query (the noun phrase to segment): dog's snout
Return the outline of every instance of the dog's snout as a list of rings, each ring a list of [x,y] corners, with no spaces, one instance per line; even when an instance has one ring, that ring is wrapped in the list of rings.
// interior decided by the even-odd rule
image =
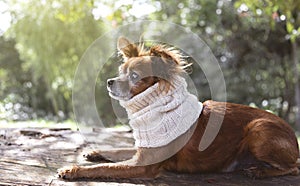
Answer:
[[[115,80],[111,79],[108,79],[107,82],[107,86],[110,87],[113,85]]]

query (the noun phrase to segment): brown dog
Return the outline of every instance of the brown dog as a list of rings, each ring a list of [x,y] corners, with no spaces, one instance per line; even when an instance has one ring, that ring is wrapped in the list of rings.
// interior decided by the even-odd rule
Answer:
[[[125,61],[120,67],[120,75],[113,79],[109,79],[107,83],[108,90],[111,97],[120,100],[121,105],[127,110],[135,139],[137,148],[135,155],[129,160],[116,163],[104,163],[91,166],[75,166],[59,170],[59,177],[71,180],[81,178],[137,178],[154,177],[164,170],[169,171],[193,173],[198,172],[227,172],[239,170],[243,170],[250,176],[258,178],[291,174],[296,175],[300,173],[298,168],[300,164],[299,149],[296,137],[290,126],[280,118],[268,112],[254,108],[237,104],[206,101],[202,104],[186,91],[185,81],[180,76],[183,72],[184,64],[179,53],[160,45],[153,46],[147,51],[123,38],[119,38],[118,47]],[[209,121],[211,115],[215,118],[211,121],[223,121],[218,134],[210,145],[203,151],[199,150],[199,145]],[[87,155],[87,160],[94,160],[110,152],[98,151]],[[120,151],[112,151],[112,154],[124,153],[126,157],[133,155],[133,150],[122,150]]]

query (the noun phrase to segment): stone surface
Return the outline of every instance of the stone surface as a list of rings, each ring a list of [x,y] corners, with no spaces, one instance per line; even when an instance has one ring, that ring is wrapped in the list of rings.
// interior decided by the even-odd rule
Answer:
[[[13,129],[6,129],[0,128],[0,185],[159,185],[163,186],[168,185],[211,185],[234,186],[241,185],[245,186],[258,185],[283,185],[300,186],[300,176],[288,176],[256,180],[251,179],[243,175],[230,173],[222,174],[183,174],[167,173],[156,179],[105,179],[89,181],[84,180],[73,182],[67,182],[56,177],[56,173],[57,169],[66,166],[76,164],[92,164],[83,160],[82,153],[95,149],[109,149],[121,147],[132,147],[134,142],[131,133],[124,131],[106,130],[95,130],[84,134],[76,131],[72,131],[66,128],[54,129],[35,128]]]

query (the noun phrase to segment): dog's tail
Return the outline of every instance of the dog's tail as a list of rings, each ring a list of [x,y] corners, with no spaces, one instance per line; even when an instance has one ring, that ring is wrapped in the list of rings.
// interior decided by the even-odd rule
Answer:
[[[298,158],[296,162],[296,165],[299,169],[300,167],[300,158]]]

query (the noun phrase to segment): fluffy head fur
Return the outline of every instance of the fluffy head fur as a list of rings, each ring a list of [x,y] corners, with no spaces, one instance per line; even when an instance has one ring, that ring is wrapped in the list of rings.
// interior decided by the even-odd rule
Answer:
[[[144,49],[144,44],[142,43],[138,45],[134,44],[124,37],[119,37],[117,45],[118,49],[124,60],[124,63],[120,66],[119,73],[119,77],[114,78],[108,80],[108,90],[111,96],[116,99],[121,100],[127,100],[142,92],[151,86],[160,81],[165,81],[163,85],[167,84],[169,85],[164,87],[167,89],[172,85],[169,83],[174,75],[179,75],[185,72],[185,68],[191,65],[183,60],[183,57],[179,51],[173,48],[162,45],[155,45],[148,49],[149,50]]]

